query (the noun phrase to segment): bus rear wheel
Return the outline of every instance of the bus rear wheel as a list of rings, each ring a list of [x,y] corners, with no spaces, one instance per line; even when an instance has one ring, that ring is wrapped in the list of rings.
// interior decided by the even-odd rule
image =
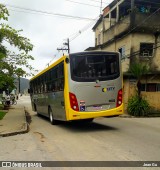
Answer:
[[[53,117],[53,113],[51,108],[49,106],[49,110],[48,108],[50,122],[52,125],[57,125],[58,124],[58,120],[55,120]]]

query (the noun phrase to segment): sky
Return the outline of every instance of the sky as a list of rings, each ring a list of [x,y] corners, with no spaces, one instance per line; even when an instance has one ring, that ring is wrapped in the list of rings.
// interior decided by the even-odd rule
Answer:
[[[93,32],[92,28],[95,23],[95,19],[98,19],[101,10],[111,2],[114,0],[102,0],[102,9],[101,6],[101,0],[40,0],[0,0],[0,3],[4,4],[8,9],[10,14],[9,19],[7,23],[13,28],[17,30],[23,30],[20,34],[30,39],[31,42],[34,46],[33,50],[30,54],[36,59],[30,63],[38,72],[43,70],[47,65],[52,63],[61,56],[63,52],[58,52],[57,48],[62,48],[68,37],[70,41],[70,51],[71,53],[84,51],[86,48],[94,46],[95,42],[94,32]],[[79,17],[83,19],[76,18],[72,19],[68,17],[61,16],[59,15],[63,15]],[[66,54],[68,53],[65,50],[64,52]]]

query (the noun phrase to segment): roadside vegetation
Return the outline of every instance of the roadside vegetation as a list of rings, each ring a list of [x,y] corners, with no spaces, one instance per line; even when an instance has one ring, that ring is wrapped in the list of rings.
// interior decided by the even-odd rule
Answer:
[[[0,120],[2,120],[6,113],[6,112],[0,110]]]
[[[134,95],[136,96],[133,96],[129,99],[128,104],[128,113],[133,116],[139,116],[137,117],[142,116],[147,116],[149,115],[150,107],[148,102],[146,102],[148,101],[144,99],[141,97],[140,99],[138,95]]]
[[[7,90],[11,91],[14,87],[15,89],[14,82],[15,77],[20,77],[32,75],[33,74],[29,71],[33,71],[34,69],[29,63],[30,60],[34,60],[33,56],[32,56],[28,53],[33,50],[33,46],[28,38],[21,36],[21,34],[22,30],[16,30],[8,25],[7,23],[9,15],[9,13],[7,9],[4,5],[0,4],[0,88],[2,91],[7,89]]]
[[[146,75],[149,71],[149,68],[145,65],[141,63],[135,62],[136,63],[132,64],[129,71],[137,80],[136,84],[137,90],[135,95],[130,97],[129,101],[128,102],[127,111],[128,109],[128,114],[132,115],[133,116],[139,116],[137,117],[144,116],[148,116],[150,112],[150,107],[148,101],[142,97],[141,92],[141,82],[142,76]]]
[[[8,19],[9,15],[9,12],[5,5],[4,5],[0,3],[0,91],[7,91],[7,93],[10,93],[15,87],[14,82],[15,78],[19,78],[21,77],[33,75],[31,71],[35,71],[33,67],[28,63],[33,60],[34,60],[34,57],[29,54],[32,50],[33,49],[33,45],[31,44],[29,39],[21,35],[22,30],[16,30],[7,24]],[[9,108],[1,104],[0,105],[0,120],[4,117],[6,113],[5,109]],[[2,94],[0,94],[0,104],[2,100]]]
[[[7,112],[2,109],[4,109],[4,105],[2,104],[0,104],[0,119],[1,121]]]

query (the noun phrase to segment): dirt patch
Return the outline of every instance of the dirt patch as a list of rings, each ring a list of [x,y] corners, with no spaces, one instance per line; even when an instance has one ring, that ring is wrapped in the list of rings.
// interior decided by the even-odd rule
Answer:
[[[42,133],[38,132],[34,132],[34,134],[35,134],[40,138],[41,142],[45,142],[45,137]]]

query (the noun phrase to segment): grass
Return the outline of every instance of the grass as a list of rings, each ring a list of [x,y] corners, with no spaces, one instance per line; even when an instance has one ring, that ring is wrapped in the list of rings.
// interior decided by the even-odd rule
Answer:
[[[0,111],[0,120],[2,120],[6,113],[7,112]]]
[[[4,116],[5,116],[7,112],[2,110],[5,108],[4,107],[4,105],[0,104],[0,120],[2,120]]]

